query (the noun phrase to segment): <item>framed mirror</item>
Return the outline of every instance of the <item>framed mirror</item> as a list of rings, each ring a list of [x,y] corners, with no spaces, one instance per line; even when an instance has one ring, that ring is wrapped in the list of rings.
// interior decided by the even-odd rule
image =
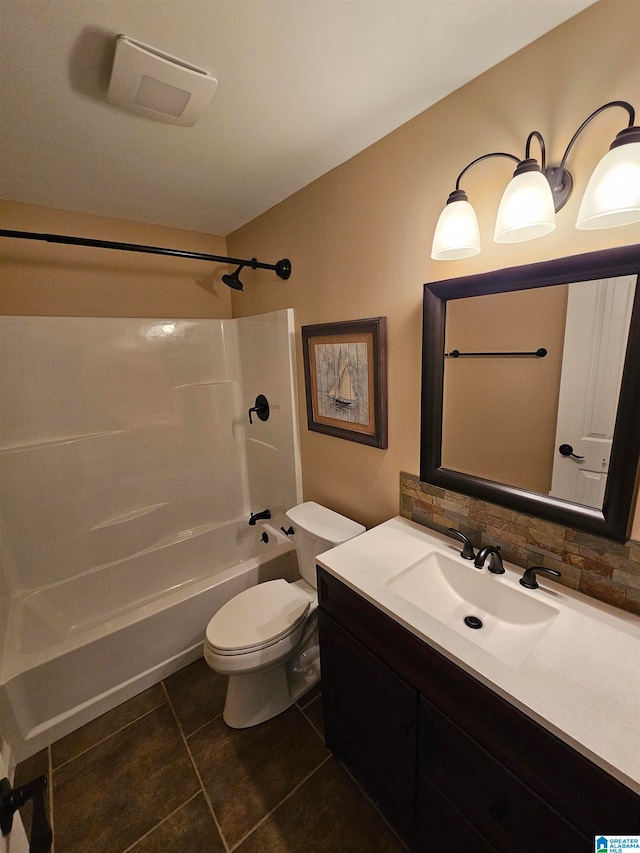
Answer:
[[[640,457],[640,244],[426,284],[424,290],[420,480],[569,527],[619,541],[627,539]]]

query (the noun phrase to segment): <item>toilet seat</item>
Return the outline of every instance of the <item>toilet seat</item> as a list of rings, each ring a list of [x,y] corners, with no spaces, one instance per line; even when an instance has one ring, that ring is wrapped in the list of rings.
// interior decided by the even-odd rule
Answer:
[[[303,626],[311,605],[309,598],[299,588],[282,579],[259,584],[240,593],[224,605],[211,619],[206,630],[205,645],[216,655],[240,655],[260,651],[281,642]]]

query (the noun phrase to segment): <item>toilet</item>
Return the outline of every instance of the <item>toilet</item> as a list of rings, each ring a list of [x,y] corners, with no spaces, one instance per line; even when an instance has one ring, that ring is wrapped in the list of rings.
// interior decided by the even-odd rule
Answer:
[[[246,728],[268,720],[290,707],[319,680],[320,672],[317,626],[316,556],[364,532],[364,526],[310,500],[294,507],[286,513],[294,528],[294,538],[301,579],[291,583],[281,579],[266,582],[243,591],[221,607],[208,624],[204,642],[204,658],[213,671],[229,676],[223,719],[231,728]]]

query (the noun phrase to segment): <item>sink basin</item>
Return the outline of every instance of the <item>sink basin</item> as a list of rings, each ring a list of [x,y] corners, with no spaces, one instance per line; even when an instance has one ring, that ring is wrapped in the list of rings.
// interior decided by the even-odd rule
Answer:
[[[466,565],[439,552],[434,551],[426,557],[387,581],[388,587],[400,596],[509,665],[519,666],[546,632],[558,614],[558,610],[530,593],[513,588],[500,576],[492,575],[477,569],[472,564]],[[470,627],[477,624],[479,619],[482,627]]]

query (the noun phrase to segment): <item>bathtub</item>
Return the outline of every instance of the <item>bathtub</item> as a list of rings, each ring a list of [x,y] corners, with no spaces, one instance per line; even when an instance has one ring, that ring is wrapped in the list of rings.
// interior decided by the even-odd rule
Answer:
[[[294,580],[299,576],[294,544],[273,524],[261,522],[250,528],[245,520],[187,530],[171,540],[117,562],[101,566],[71,579],[21,594],[12,602],[0,677],[0,730],[18,762],[156,683],[201,656],[205,627],[215,612],[234,595],[260,582],[280,578]]]

